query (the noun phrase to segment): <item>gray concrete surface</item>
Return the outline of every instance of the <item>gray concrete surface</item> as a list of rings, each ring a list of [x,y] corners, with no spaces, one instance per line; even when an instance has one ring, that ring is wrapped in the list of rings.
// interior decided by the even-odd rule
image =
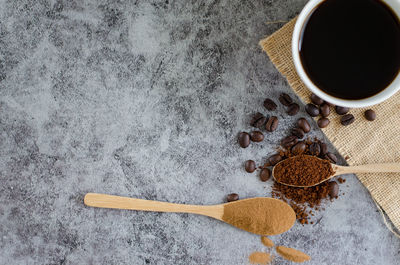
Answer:
[[[258,47],[258,40],[278,29],[282,24],[266,24],[267,21],[288,20],[296,16],[306,0],[228,1],[172,1],[22,1],[0,1],[0,264],[246,264],[248,256],[254,250],[265,250],[258,237],[209,218],[184,214],[149,213],[88,208],[81,202],[86,192],[98,192],[181,203],[215,204],[223,202],[226,194],[236,191],[242,197],[269,196],[271,182],[261,183],[256,174],[246,174],[242,168],[243,161],[251,158],[260,163],[276,148],[278,139],[285,135],[296,119],[304,114],[304,109],[295,117],[285,116],[281,105],[276,113],[281,119],[279,129],[266,137],[266,141],[241,150],[236,143],[236,134],[242,130],[249,130],[248,121],[252,112],[263,111],[262,102],[266,96],[274,98],[283,91],[294,95],[284,79]],[[302,226],[297,223],[289,232],[272,238],[276,243],[300,249],[312,256],[311,264],[400,264],[400,241],[387,230],[368,193],[353,175],[348,175],[346,184],[341,185],[342,196],[337,201],[325,205],[326,210],[315,218],[322,218],[317,225]],[[278,257],[274,264],[289,264]],[[318,130],[315,136],[324,137]]]

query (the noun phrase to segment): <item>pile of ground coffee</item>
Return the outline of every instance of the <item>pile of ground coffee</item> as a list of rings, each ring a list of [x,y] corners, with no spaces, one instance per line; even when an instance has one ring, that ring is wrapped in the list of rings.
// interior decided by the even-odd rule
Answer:
[[[299,155],[285,160],[277,164],[274,168],[274,179],[281,184],[285,184],[295,186],[313,186],[316,184],[318,184],[327,179],[334,174],[332,167],[329,161],[320,159],[314,156],[304,155]]]
[[[334,199],[337,198],[339,192],[338,185],[335,181],[327,181],[315,186],[303,188],[289,186],[274,182],[272,189],[272,197],[280,199],[288,203],[293,208],[300,223],[305,224],[313,224],[314,222],[310,220],[315,211],[321,210],[320,205],[324,200]],[[316,146],[318,145],[320,149],[326,149],[326,145],[318,140],[311,140],[309,139],[304,141],[306,146],[304,150],[303,154],[308,155],[314,155],[318,154],[319,158],[323,158],[327,160],[327,164],[333,162],[327,155],[320,152],[315,153]],[[280,160],[284,160],[294,156],[292,149],[288,148],[287,150],[282,150],[273,156],[280,156]],[[264,167],[272,165],[269,160]],[[327,150],[323,151],[327,153]]]

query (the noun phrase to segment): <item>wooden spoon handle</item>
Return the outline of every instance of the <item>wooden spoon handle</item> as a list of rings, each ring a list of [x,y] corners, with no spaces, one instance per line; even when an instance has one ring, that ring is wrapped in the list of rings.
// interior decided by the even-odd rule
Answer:
[[[156,201],[140,199],[125,197],[103,194],[93,193],[87,193],[84,198],[85,205],[94,207],[118,209],[137,210],[145,211],[168,212],[192,213],[209,216],[218,219],[222,218],[223,210],[223,206],[221,205],[206,206],[178,204],[165,202]]]
[[[355,166],[344,167],[340,166],[336,166],[336,170],[335,175],[347,174],[352,173],[367,173],[386,172],[390,172],[394,173],[396,172],[400,172],[400,163],[381,163],[379,164],[371,164]]]

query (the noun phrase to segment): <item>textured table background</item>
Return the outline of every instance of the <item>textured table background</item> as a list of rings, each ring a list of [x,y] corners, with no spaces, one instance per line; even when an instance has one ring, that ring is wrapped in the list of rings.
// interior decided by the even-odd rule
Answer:
[[[267,136],[263,143],[241,150],[236,143],[236,134],[242,130],[249,130],[248,123],[251,112],[263,111],[262,102],[266,96],[274,98],[282,91],[293,94],[285,81],[258,46],[258,40],[278,29],[283,24],[266,24],[267,21],[292,19],[307,1],[302,0],[230,1],[64,1],[0,1],[0,264],[246,264],[248,255],[254,250],[265,250],[258,237],[205,217],[182,214],[162,214],[87,208],[81,203],[85,192],[99,192],[181,203],[215,204],[224,201],[226,193],[237,192],[242,197],[269,196],[271,182],[261,183],[256,174],[246,174],[242,168],[242,162],[250,158],[260,162],[272,153],[278,141],[304,112],[295,117],[282,116],[279,130]],[[367,192],[351,174],[340,188],[345,194],[329,205],[317,218],[322,218],[317,225],[302,226],[298,224],[286,234],[272,237],[275,242],[303,250],[314,258],[311,264],[400,264],[400,241],[386,229],[378,212]],[[275,264],[286,264],[281,258]]]

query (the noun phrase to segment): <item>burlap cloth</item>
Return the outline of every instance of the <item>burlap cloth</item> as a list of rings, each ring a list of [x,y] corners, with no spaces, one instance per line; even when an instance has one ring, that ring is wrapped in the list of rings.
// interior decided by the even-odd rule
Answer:
[[[356,118],[354,123],[348,126],[341,126],[339,117],[336,113],[332,113],[329,117],[331,121],[330,125],[322,130],[343,157],[349,157],[348,161],[349,165],[357,165],[369,163],[392,162],[400,162],[400,135],[399,131],[400,123],[400,92],[399,92],[383,103],[371,107],[377,112],[377,119],[372,122],[366,121],[363,115],[365,109],[352,109],[351,112]],[[278,70],[287,78],[289,84],[303,101],[308,104],[310,92],[302,82],[296,72],[293,62],[291,52],[291,45],[292,33],[296,19],[293,19],[272,35],[260,41],[260,44]],[[375,173],[373,174],[357,174],[359,179],[369,191],[375,201],[384,211],[397,229],[400,229],[400,174]],[[384,220],[390,230],[395,233],[388,223]]]

